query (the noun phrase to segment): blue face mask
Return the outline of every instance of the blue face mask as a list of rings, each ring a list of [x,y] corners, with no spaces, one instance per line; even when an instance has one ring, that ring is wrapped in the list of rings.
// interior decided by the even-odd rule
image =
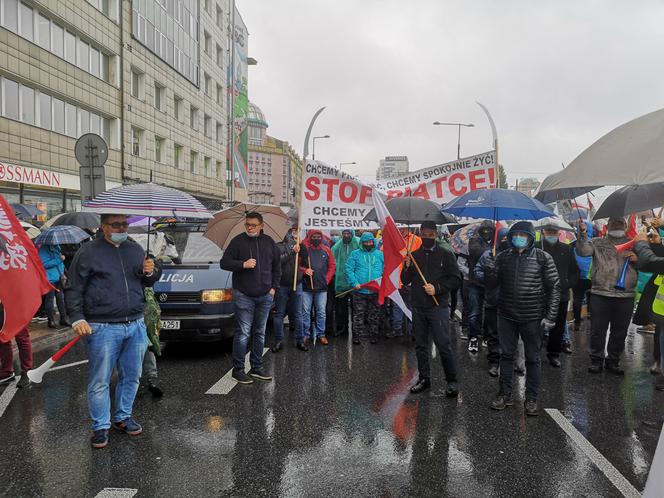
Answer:
[[[119,233],[111,233],[110,237],[112,242],[116,244],[121,244],[126,241],[128,237],[128,233],[126,232],[123,232]]]
[[[559,240],[557,235],[545,235],[544,238],[546,242],[552,245],[556,243]]]
[[[512,244],[515,248],[520,249],[526,248],[528,245],[528,240],[529,242],[528,236],[522,235],[514,235],[512,238]]]

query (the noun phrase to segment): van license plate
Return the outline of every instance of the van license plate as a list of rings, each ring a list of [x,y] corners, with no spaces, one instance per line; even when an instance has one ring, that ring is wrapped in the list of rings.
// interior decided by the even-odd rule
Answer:
[[[178,320],[161,320],[160,323],[160,328],[166,330],[179,330],[180,328],[180,321]]]

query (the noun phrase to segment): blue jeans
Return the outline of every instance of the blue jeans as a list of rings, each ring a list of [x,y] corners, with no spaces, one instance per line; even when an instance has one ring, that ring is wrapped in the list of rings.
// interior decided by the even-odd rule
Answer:
[[[306,292],[303,292],[303,320],[304,335],[308,337],[310,329],[312,305],[315,307],[316,316],[315,325],[315,336],[320,337],[325,336],[326,320],[326,313],[327,291]]]
[[[406,318],[402,309],[394,302],[390,302],[391,308],[391,323],[393,331],[399,336],[402,332],[403,322],[406,321],[406,331],[409,336],[411,334],[412,326],[411,322]],[[404,302],[409,309],[411,309],[411,303],[410,290],[403,288],[399,291]]]
[[[471,284],[468,287],[469,316],[468,314],[469,326],[469,334],[470,338],[478,338],[483,335],[482,331],[484,296],[484,288]]]
[[[111,416],[110,381],[113,371],[117,368],[118,380],[115,391],[115,409],[112,419],[114,423],[131,417],[133,403],[139,384],[144,356],[148,343],[144,320],[140,319],[127,323],[90,323],[93,333],[87,337],[87,349],[89,360],[88,405],[93,430],[109,429],[111,425]]]
[[[262,365],[262,360],[265,337],[266,325],[273,300],[272,296],[268,293],[262,296],[256,297],[247,296],[235,288],[234,293],[236,328],[233,345],[233,369],[244,371],[245,357],[250,339],[251,339],[251,347],[250,364],[252,369],[260,369]]]
[[[296,286],[296,291],[292,291],[292,286],[282,286],[277,289],[275,297],[275,313],[273,319],[273,326],[275,342],[282,342],[284,337],[284,316],[288,313],[290,323],[295,323],[295,334],[297,343],[302,342],[304,335],[304,331],[302,321],[302,310],[303,294],[301,283]]]

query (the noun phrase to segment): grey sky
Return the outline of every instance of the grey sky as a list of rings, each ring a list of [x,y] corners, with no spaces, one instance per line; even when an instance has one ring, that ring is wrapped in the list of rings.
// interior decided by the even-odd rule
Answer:
[[[588,145],[618,124],[664,106],[664,68],[662,62],[664,5],[663,1],[552,1],[548,2],[477,0],[472,2],[441,0],[236,0],[250,33],[249,52],[259,63],[249,70],[249,97],[266,113],[270,135],[287,140],[301,153],[306,128],[314,111],[325,104],[327,108],[316,123],[315,134],[331,134],[331,139],[317,142],[317,158],[332,164],[355,160],[359,165],[347,169],[365,179],[374,175],[380,158],[386,155],[408,155],[412,171],[456,158],[456,128],[431,126],[434,120],[472,122],[477,127],[462,130],[462,157],[491,149],[491,129],[476,100],[487,106],[497,125],[501,148],[500,161],[506,168],[511,185],[519,177],[543,177],[573,160]]]

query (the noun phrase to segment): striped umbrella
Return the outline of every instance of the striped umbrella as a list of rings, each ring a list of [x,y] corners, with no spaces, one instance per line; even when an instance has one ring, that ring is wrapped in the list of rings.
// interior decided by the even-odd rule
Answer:
[[[93,199],[83,204],[82,211],[103,214],[141,215],[151,217],[172,217],[206,219],[212,218],[211,213],[194,197],[184,192],[152,183],[144,183],[117,187],[103,192]]]
[[[76,226],[70,225],[61,225],[54,227],[50,227],[43,230],[40,235],[34,239],[35,246],[48,245],[77,244],[91,236],[82,229]]]

